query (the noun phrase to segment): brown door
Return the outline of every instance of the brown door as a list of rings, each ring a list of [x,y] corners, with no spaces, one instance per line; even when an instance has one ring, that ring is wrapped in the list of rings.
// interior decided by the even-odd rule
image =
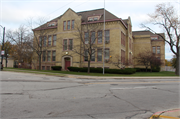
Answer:
[[[69,70],[66,68],[70,67],[70,58],[65,58],[65,70]]]

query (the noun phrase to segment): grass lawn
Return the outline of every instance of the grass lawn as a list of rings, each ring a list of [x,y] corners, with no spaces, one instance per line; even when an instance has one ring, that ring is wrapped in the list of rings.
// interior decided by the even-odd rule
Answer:
[[[137,72],[133,74],[129,75],[121,74],[104,74],[104,75],[101,73],[91,73],[89,74],[85,72],[78,72],[62,71],[46,70],[34,70],[30,69],[16,68],[5,68],[2,70],[7,71],[21,72],[28,73],[43,74],[49,75],[64,76],[67,74],[76,75],[92,76],[133,76],[131,77],[138,76],[150,76],[148,77],[153,76],[176,76],[175,73],[175,72],[164,71],[160,72]]]

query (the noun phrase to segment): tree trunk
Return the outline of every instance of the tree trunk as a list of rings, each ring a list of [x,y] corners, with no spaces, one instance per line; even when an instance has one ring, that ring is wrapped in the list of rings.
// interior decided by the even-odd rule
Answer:
[[[90,72],[90,60],[88,60],[88,75]]]
[[[6,57],[6,64],[5,62],[6,65],[6,69],[7,67],[7,54]]]
[[[151,73],[152,71],[152,65],[151,67]]]
[[[39,56],[39,70],[41,70],[41,56]]]
[[[178,57],[180,57],[179,53],[179,49],[178,47],[176,58],[177,58],[176,61],[176,67],[175,74],[179,76],[180,76],[180,72],[179,69],[180,66],[179,62],[180,58]]]

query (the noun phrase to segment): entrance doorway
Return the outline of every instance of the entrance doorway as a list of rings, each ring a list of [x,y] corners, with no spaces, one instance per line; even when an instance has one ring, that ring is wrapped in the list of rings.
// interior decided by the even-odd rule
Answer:
[[[65,70],[68,70],[68,67],[70,67],[70,58],[65,58]]]

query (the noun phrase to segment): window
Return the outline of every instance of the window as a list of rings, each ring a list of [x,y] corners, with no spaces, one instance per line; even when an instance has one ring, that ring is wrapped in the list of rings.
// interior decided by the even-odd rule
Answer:
[[[94,21],[97,21],[98,19],[98,17],[94,17]]]
[[[154,46],[152,47],[153,53],[154,55],[156,52],[156,47]]]
[[[46,61],[46,51],[43,51],[42,57],[42,61]]]
[[[91,44],[94,44],[95,42],[95,38],[96,40],[95,36],[95,32],[93,32],[95,31],[91,32]]]
[[[98,31],[98,42],[99,44],[102,43],[102,31]]]
[[[66,21],[64,21],[63,24],[63,30],[66,30]]]
[[[63,42],[63,50],[67,50],[67,39],[64,39]]]
[[[98,49],[97,52],[97,61],[100,62],[102,61],[102,49]]]
[[[49,23],[48,26],[49,27],[55,26],[55,23]]]
[[[121,60],[122,64],[125,64],[125,51],[123,50],[121,50]]]
[[[85,32],[85,44],[88,44],[89,42],[89,33],[87,32]]]
[[[67,30],[70,30],[70,21],[67,21]]]
[[[48,38],[48,46],[51,46],[51,39],[52,39],[50,35]]]
[[[95,51],[96,50],[92,49],[91,57],[91,61],[95,61]]]
[[[73,39],[69,39],[68,41],[68,39],[64,39],[63,42],[63,50],[72,50],[73,48]]]
[[[121,32],[121,45],[125,46],[125,36],[123,32]]]
[[[157,46],[157,54],[160,54],[160,46]]]
[[[45,70],[45,66],[42,66],[42,70]]]
[[[50,66],[45,67],[48,69],[46,70],[50,70]]]
[[[93,21],[93,18],[89,18],[88,22],[89,21]]]
[[[158,36],[154,36],[150,38],[152,39],[150,40],[158,40]]]
[[[101,16],[102,15],[98,15],[96,16],[92,16],[88,17],[88,22],[94,21],[98,21]]]
[[[71,28],[74,29],[74,20],[72,20],[72,23]]]
[[[44,48],[46,45],[46,37],[44,37],[43,44]]]
[[[84,56],[84,61],[88,61],[88,50],[84,50],[86,51],[83,53],[85,53]]]
[[[105,33],[105,41],[108,42],[109,42],[109,36],[110,38],[109,30],[106,30]]]
[[[73,39],[69,39],[69,50],[72,50],[73,48]]]
[[[42,39],[43,38],[39,37],[39,45],[41,48],[42,44]]]
[[[53,35],[53,46],[56,46],[56,35]]]
[[[56,51],[52,51],[52,61],[56,61]]]
[[[109,59],[109,49],[105,49],[105,59]]]
[[[51,51],[48,51],[47,54],[47,61],[50,61],[51,57]]]

